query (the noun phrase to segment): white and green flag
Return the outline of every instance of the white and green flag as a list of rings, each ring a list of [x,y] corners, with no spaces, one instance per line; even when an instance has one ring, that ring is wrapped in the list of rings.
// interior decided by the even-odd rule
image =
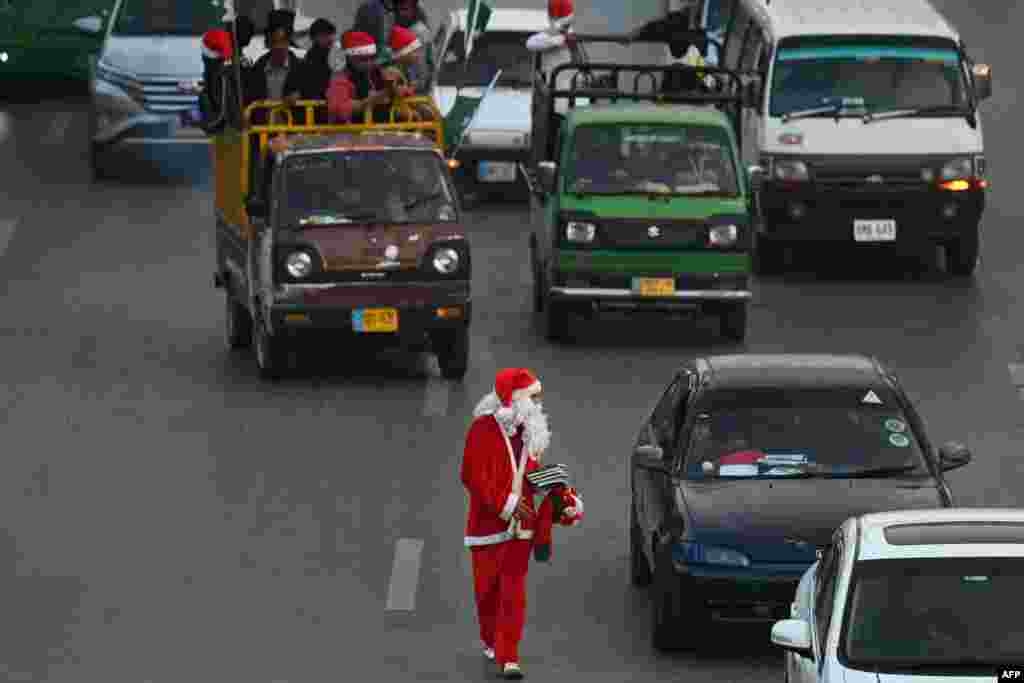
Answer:
[[[474,42],[477,36],[485,31],[493,11],[492,7],[484,0],[468,0],[465,39],[465,60],[468,62]]]

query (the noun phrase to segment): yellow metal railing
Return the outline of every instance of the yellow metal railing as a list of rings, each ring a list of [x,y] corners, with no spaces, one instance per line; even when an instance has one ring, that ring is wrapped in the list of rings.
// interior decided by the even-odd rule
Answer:
[[[252,138],[257,138],[260,158],[264,155],[271,140],[279,136],[384,133],[388,132],[414,134],[430,139],[444,152],[444,118],[431,97],[411,97],[394,100],[390,108],[387,122],[373,122],[373,109],[365,110],[362,124],[315,124],[315,114],[327,112],[325,101],[305,100],[289,103],[277,100],[262,100],[250,104],[243,113],[243,129],[240,134],[221,136],[216,142],[216,206],[228,222],[240,227],[244,238],[251,238],[251,227],[243,204],[249,191]],[[267,124],[252,124],[254,112],[267,112]],[[302,110],[305,123],[295,124],[294,110]]]

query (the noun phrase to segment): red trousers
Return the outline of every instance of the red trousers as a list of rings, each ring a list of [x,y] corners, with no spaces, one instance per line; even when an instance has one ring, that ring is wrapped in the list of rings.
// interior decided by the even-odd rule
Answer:
[[[525,620],[526,604],[526,580],[532,548],[532,541],[519,539],[492,545],[475,547],[471,549],[475,595],[481,639],[487,647],[494,648],[496,663],[519,662],[518,646],[521,639]]]

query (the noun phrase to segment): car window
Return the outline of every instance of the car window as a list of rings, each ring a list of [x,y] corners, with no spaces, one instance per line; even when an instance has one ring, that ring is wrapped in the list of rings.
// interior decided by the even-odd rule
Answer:
[[[650,422],[659,446],[664,449],[665,455],[669,456],[677,434],[678,426],[679,406],[689,386],[688,375],[682,374],[674,380],[666,390],[654,411]]]
[[[112,32],[117,36],[182,35],[198,36],[213,28],[220,26],[225,12],[225,0],[124,0],[117,17]]]
[[[686,466],[688,475],[704,478],[708,476],[765,478],[789,476],[842,477],[870,473],[928,473],[922,449],[910,423],[893,393],[877,389],[775,389],[707,392],[697,408],[693,444]]]

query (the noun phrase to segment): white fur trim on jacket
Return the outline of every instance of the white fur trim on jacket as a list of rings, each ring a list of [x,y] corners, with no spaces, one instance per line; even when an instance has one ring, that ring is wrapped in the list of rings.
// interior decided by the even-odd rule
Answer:
[[[499,516],[503,520],[507,521],[511,519],[513,513],[518,505],[521,495],[513,491],[508,497],[506,502]]]
[[[345,49],[345,54],[351,56],[371,56],[376,54],[376,45],[373,44],[350,48]]]
[[[222,55],[218,50],[211,49],[204,44],[201,45],[202,56],[207,59],[222,60],[226,58]]]
[[[572,25],[574,18],[574,14],[571,14],[558,19],[552,18],[550,21],[553,28],[557,30],[563,30]]]
[[[407,45],[403,48],[394,53],[394,57],[402,57],[407,55],[422,47],[423,43],[418,37],[417,39]]]

